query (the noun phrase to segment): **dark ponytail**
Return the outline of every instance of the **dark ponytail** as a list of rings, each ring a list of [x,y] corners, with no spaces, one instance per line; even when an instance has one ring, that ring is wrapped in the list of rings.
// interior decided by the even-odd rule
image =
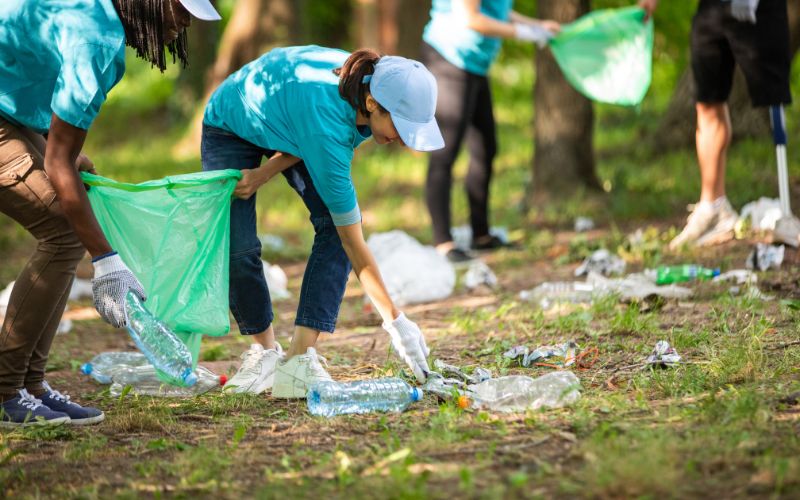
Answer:
[[[364,77],[373,74],[375,70],[375,67],[382,55],[371,49],[359,49],[351,54],[345,62],[343,66],[334,70],[335,74],[340,77],[339,88],[339,93],[341,97],[349,103],[352,107],[361,112],[364,116],[369,117],[370,114],[366,108],[366,96],[369,91],[369,83],[363,83]],[[379,108],[385,112],[385,109]]]

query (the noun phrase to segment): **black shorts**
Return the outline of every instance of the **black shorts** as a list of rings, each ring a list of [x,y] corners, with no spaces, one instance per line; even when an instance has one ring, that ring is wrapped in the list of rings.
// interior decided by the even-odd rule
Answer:
[[[761,0],[756,11],[757,24],[738,21],[730,14],[731,2],[719,0],[701,0],[693,20],[691,38],[691,62],[695,82],[696,100],[702,103],[717,103],[727,101],[732,85],[735,65],[738,64],[744,74],[753,106],[766,106],[791,103],[789,79],[790,73],[789,31],[786,0]]]

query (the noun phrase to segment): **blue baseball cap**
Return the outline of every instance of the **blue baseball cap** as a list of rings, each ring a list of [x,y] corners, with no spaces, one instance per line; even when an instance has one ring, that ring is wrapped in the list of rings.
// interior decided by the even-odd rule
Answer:
[[[423,64],[417,61],[397,56],[385,56],[380,58],[370,79],[370,92],[375,100],[390,113],[392,121],[400,137],[407,146],[418,151],[433,151],[444,147],[444,141],[435,118],[437,95],[437,86],[435,78]]]

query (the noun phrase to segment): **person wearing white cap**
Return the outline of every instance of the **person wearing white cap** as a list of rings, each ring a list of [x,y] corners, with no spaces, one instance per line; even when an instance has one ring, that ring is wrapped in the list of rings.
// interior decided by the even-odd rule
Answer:
[[[226,384],[227,391],[259,393],[271,388],[274,397],[304,398],[311,382],[330,379],[314,349],[320,332],[333,333],[349,273],[353,270],[379,312],[394,349],[420,382],[426,380],[428,348],[420,328],[395,307],[384,285],[377,264],[363,238],[360,212],[350,170],[355,147],[371,137],[379,144],[400,143],[419,151],[433,151],[444,145],[434,114],[438,94],[434,77],[420,62],[363,49],[353,53],[315,46],[274,49],[230,76],[213,94],[205,111],[201,151],[203,170],[242,169],[243,177],[236,188],[231,213],[230,307],[242,334],[251,335],[253,343],[236,375]],[[256,231],[255,201],[257,189],[280,171],[306,205],[316,235],[303,280],[292,341],[285,355],[275,340],[272,324],[274,316],[260,258],[262,249]],[[264,156],[270,159],[261,166]]]
[[[437,105],[436,117],[441,125],[447,146],[430,156],[426,187],[426,200],[433,225],[433,237],[437,250],[456,264],[472,259],[472,255],[464,249],[455,247],[451,231],[450,195],[453,167],[465,136],[470,158],[465,184],[469,205],[472,234],[471,248],[475,250],[490,250],[503,246],[503,241],[489,233],[489,188],[497,142],[490,87],[487,74],[500,49],[501,39],[511,38],[543,45],[561,28],[556,21],[531,19],[512,10],[513,0],[433,0],[430,20],[423,33],[422,60],[436,77],[441,98]]]
[[[0,427],[44,423],[92,424],[103,419],[101,410],[82,407],[47,384],[44,376],[50,347],[62,315],[78,262],[89,250],[95,266],[93,292],[95,307],[105,320],[117,327],[125,325],[124,298],[130,289],[145,298],[143,287],[108,243],[95,218],[79,175],[79,170],[93,170],[93,164],[81,152],[87,132],[110,91],[125,74],[125,44],[133,47],[138,55],[163,71],[166,67],[165,51],[187,64],[185,28],[190,25],[190,13],[201,19],[220,19],[208,0],[1,0],[0,13],[0,211],[23,226],[39,243],[15,283],[0,334]]]

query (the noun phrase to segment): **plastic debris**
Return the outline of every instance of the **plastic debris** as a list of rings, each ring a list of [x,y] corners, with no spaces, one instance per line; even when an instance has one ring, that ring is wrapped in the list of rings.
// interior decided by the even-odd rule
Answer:
[[[401,379],[392,377],[378,379],[360,380],[349,382],[322,381],[314,383],[308,390],[307,398],[307,407],[312,415],[330,417],[345,414],[363,414],[377,412],[403,412],[411,403],[421,400],[424,392],[417,387],[413,387]]]
[[[740,214],[740,221],[747,221],[752,229],[756,231],[774,231],[777,222],[783,215],[779,200],[765,197],[762,197],[755,201],[745,204],[742,208]]]
[[[653,366],[671,367],[681,362],[681,357],[673,347],[666,341],[660,339],[656,344],[651,354],[646,358],[646,364]]]
[[[131,387],[129,394],[142,396],[171,397],[175,398],[196,396],[205,393],[222,386],[227,382],[227,377],[223,375],[217,375],[203,366],[198,366],[195,372],[198,381],[190,387],[180,387],[166,384],[159,379],[155,368],[150,364],[139,366],[129,366],[115,370],[112,376],[112,384],[109,390],[111,395],[116,397],[121,395],[127,386]]]
[[[268,262],[262,259],[262,264],[264,271],[271,300],[283,300],[291,297],[291,293],[287,290],[288,282],[288,277],[279,265],[272,265]]]
[[[542,308],[546,310],[560,303],[585,304],[591,303],[596,298],[595,286],[589,283],[579,282],[545,282],[530,290],[524,290],[520,292],[519,297],[521,300],[534,302]]]
[[[469,385],[466,395],[471,401],[473,408],[481,408],[505,413],[520,412],[542,408],[557,408],[574,403],[580,398],[580,380],[570,371],[556,371],[534,379],[526,376],[506,376],[487,380],[478,384]]]
[[[262,234],[257,236],[262,245],[262,249],[275,252],[280,252],[286,248],[286,244],[285,240],[281,237],[276,235],[268,234]]]
[[[141,352],[134,351],[130,352],[104,352],[95,356],[88,362],[81,366],[81,372],[90,376],[98,382],[103,384],[107,384],[111,383],[115,372],[123,369],[149,365],[146,357]]]
[[[574,232],[586,232],[591,230],[595,228],[594,220],[588,217],[580,216],[575,218],[574,225]]]
[[[599,249],[594,252],[588,257],[584,261],[574,272],[575,276],[582,276],[586,275],[590,272],[595,272],[607,276],[612,275],[623,274],[626,267],[626,262],[606,249]]]
[[[489,370],[480,367],[476,367],[470,376],[463,369],[453,365],[448,364],[437,358],[434,362],[434,367],[438,374],[445,378],[450,377],[454,377],[462,381],[467,384],[476,384],[489,379],[493,377]]]
[[[393,231],[384,233],[377,233],[370,236],[367,242],[379,266],[384,282],[393,301],[399,306],[440,300],[452,295],[456,280],[456,275],[452,264],[432,247],[424,246],[403,231]]]
[[[712,279],[712,282],[732,281],[738,284],[756,284],[758,279],[756,274],[752,270],[746,269],[738,269],[725,272]]]
[[[465,250],[469,250],[472,242],[472,231],[470,226],[466,225],[451,228],[451,234],[453,238],[454,245],[459,248]],[[505,227],[490,227],[489,234],[498,238],[505,244],[509,243],[508,229]]]
[[[465,287],[471,290],[483,285],[493,288],[497,286],[498,282],[497,277],[488,265],[479,260],[473,260],[470,264],[463,278]]]
[[[558,345],[547,345],[538,347],[531,352],[527,346],[516,346],[505,352],[503,356],[509,359],[518,359],[522,367],[529,367],[536,363],[552,357],[559,357],[563,358],[562,366],[567,367],[575,364],[580,347],[575,341],[569,341]]]
[[[91,280],[76,278],[73,282],[70,292],[69,296],[69,300],[75,301],[80,300],[86,298],[92,298],[93,296],[92,284]]]
[[[785,249],[784,245],[775,246],[762,243],[758,243],[754,249],[747,258],[745,266],[749,269],[756,269],[762,271],[766,271],[769,269],[780,269],[782,263],[784,259]]]
[[[655,272],[648,270],[641,273],[630,274],[622,278],[608,278],[596,273],[590,272],[586,280],[586,284],[591,284],[599,295],[618,294],[622,300],[628,301],[649,299],[656,296],[665,298],[684,299],[692,295],[692,290],[675,284],[660,286],[655,284]]]

